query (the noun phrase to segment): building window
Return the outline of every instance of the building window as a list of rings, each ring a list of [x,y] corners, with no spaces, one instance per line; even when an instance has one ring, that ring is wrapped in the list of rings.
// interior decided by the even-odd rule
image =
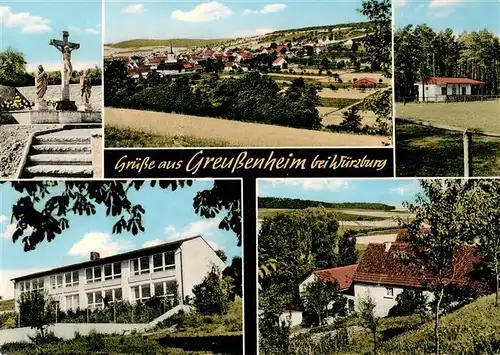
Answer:
[[[36,279],[24,281],[20,281],[19,284],[18,288],[21,293],[25,292],[36,291],[43,291],[44,289],[44,282],[43,278],[38,278],[40,279]]]
[[[175,281],[167,281],[163,282],[159,282],[154,284],[154,296],[161,297],[174,297],[176,294],[178,290],[175,289],[179,286],[177,286]]]
[[[102,281],[102,273],[101,266],[97,267],[95,267],[86,269],[86,279],[87,283],[91,283],[100,282]]]
[[[143,284],[145,285],[141,285],[132,287],[132,291],[134,296],[135,301],[142,302],[144,302],[148,300],[151,296],[151,291],[150,284]]]
[[[115,289],[110,289],[104,290],[104,295],[105,299],[107,297],[109,303],[117,302],[122,300],[122,290],[121,288],[117,288]]]
[[[395,297],[394,296],[394,292],[393,288],[391,288],[387,287],[386,290],[386,297],[391,298]]]
[[[447,90],[446,86],[442,86],[441,89],[441,94],[443,95],[447,95]]]
[[[348,299],[348,312],[349,314],[353,314],[355,311],[355,303],[353,299]]]
[[[116,263],[104,265],[104,278],[105,280],[109,280],[122,277],[121,276],[121,264],[122,263],[118,262]]]
[[[150,272],[149,257],[150,256],[146,256],[140,258],[131,260],[131,268],[133,275],[136,275],[147,274]]]
[[[87,304],[88,308],[94,309],[98,308],[102,308],[103,302],[102,292],[100,291],[97,291],[93,292],[87,293]]]
[[[58,289],[63,287],[63,275],[61,274],[57,274],[59,275],[54,275],[50,276],[50,284],[52,289]]]
[[[77,294],[72,295],[66,296],[66,307],[67,311],[69,309],[76,310],[78,307],[79,309],[79,295]]]
[[[466,87],[462,87],[461,89],[462,95],[466,95]]]
[[[166,270],[175,268],[175,256],[174,251],[169,251],[164,253],[154,254],[153,257],[153,272],[163,271]]]
[[[69,272],[64,274],[65,287],[69,287],[76,286],[79,284],[79,275],[78,271],[72,271],[74,272]]]
[[[452,87],[452,95],[457,95],[457,88],[456,87]]]

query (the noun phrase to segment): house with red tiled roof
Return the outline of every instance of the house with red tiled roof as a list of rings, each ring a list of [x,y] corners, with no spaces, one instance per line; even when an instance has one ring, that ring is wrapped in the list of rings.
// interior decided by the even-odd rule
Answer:
[[[377,82],[375,79],[364,77],[362,77],[354,82],[354,86],[357,88],[374,88],[377,86]]]
[[[473,91],[484,84],[484,82],[467,78],[441,77],[430,77],[425,82],[423,81],[416,82],[414,85],[418,87],[418,101],[445,101],[448,96],[469,96],[473,94]]]
[[[319,280],[326,283],[333,283],[337,285],[337,290],[344,295],[347,300],[347,314],[354,312],[354,295],[352,286],[353,278],[357,268],[357,264],[352,265],[318,270],[313,271],[303,282],[299,284],[299,292],[302,298],[305,296],[306,289],[308,285]],[[326,308],[331,308],[331,304]]]
[[[287,61],[282,57],[277,57],[272,64],[273,67],[279,67],[281,69],[286,69],[288,65]]]
[[[369,295],[376,303],[375,313],[379,316],[387,316],[390,310],[396,303],[396,297],[406,288],[421,290],[431,298],[428,288],[436,280],[428,270],[422,265],[413,265],[404,261],[402,255],[411,255],[411,249],[409,243],[396,243],[387,242],[383,243],[370,243],[365,251],[353,277],[353,290],[356,301]],[[486,288],[487,281],[479,280],[475,277],[475,272],[483,263],[484,257],[475,246],[466,245],[457,250],[454,258],[455,262],[453,269],[447,272],[450,284],[467,285],[477,290]]]

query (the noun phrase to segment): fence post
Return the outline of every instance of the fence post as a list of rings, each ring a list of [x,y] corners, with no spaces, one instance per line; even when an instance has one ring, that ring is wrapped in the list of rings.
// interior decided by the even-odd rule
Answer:
[[[472,133],[465,130],[463,134],[463,138],[464,160],[464,177],[469,177],[473,175],[472,166]]]

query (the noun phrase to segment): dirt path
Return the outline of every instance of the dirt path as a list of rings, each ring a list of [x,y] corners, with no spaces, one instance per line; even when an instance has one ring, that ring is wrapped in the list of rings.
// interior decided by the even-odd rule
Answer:
[[[387,141],[387,137],[336,133],[291,128],[261,124],[241,122],[221,119],[175,114],[124,109],[105,108],[105,125],[121,128],[127,128],[147,133],[164,135],[181,138],[185,136],[194,137],[200,139],[225,141],[232,146],[276,147],[337,146],[383,146],[382,142]]]

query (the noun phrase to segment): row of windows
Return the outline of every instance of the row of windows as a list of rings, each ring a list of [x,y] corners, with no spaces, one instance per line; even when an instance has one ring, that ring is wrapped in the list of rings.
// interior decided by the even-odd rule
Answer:
[[[28,280],[19,282],[19,289],[22,294],[22,292],[37,291],[42,291],[44,288],[44,283],[43,278],[39,278],[39,279]]]
[[[150,284],[145,284],[132,287],[132,292],[135,301],[145,302],[148,299],[153,296],[162,297],[171,297],[175,296],[177,292],[176,285],[175,281],[165,281],[163,282],[154,283],[152,289]]]
[[[90,292],[86,294],[87,298],[87,306],[90,308],[102,308],[104,304],[104,300],[106,297],[110,304],[111,303],[123,300],[122,290],[120,287],[115,289],[109,289],[102,291],[98,291]]]
[[[150,256],[141,257],[136,259],[130,260],[131,275],[139,275],[168,270],[175,268],[175,255],[173,251],[169,251],[162,253],[154,254],[152,258],[152,265],[150,265]],[[121,278],[121,262],[109,264],[93,267],[85,269],[86,283],[94,283],[112,279]],[[64,273],[50,276],[50,285],[51,289],[56,289],[66,287],[79,286],[79,275],[78,271]],[[44,290],[43,278],[39,279],[29,280],[20,282],[20,291],[23,292],[33,290]]]

